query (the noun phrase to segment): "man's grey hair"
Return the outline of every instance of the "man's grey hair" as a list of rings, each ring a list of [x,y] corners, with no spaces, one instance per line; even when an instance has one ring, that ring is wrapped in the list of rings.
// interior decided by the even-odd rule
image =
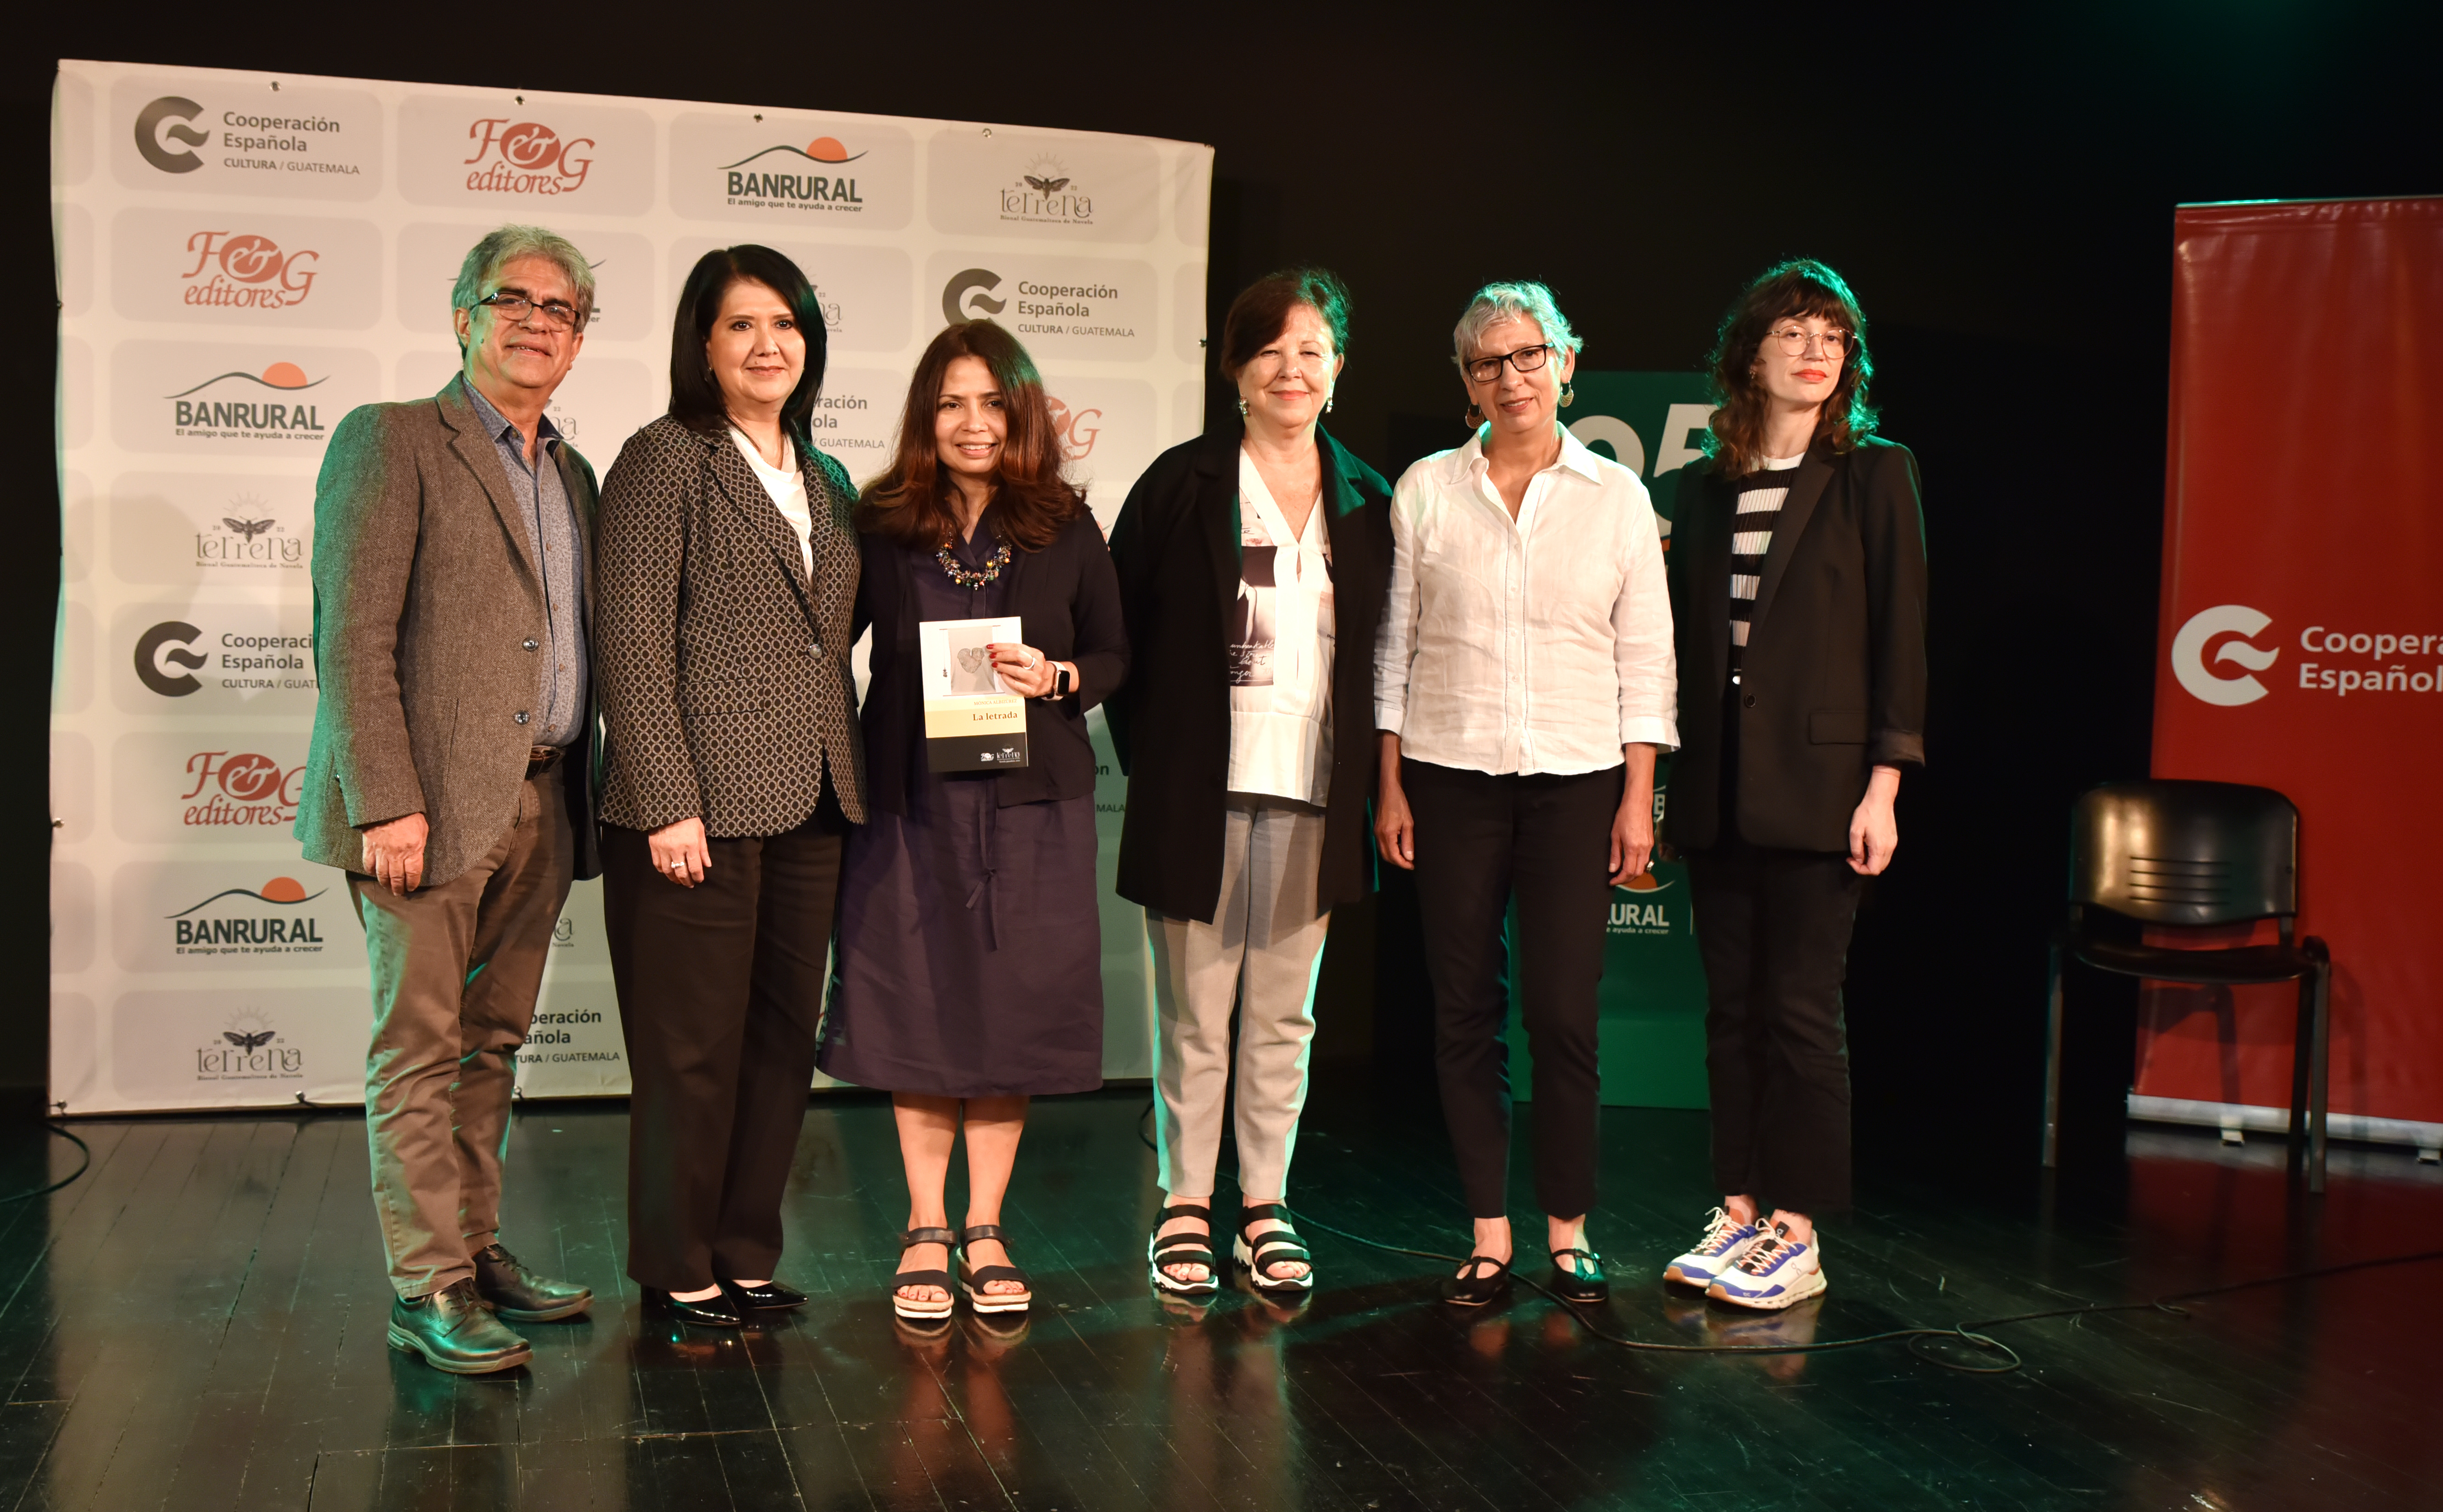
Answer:
[[[508,263],[524,257],[541,257],[555,263],[570,282],[578,313],[576,328],[583,331],[593,311],[597,284],[591,266],[574,244],[553,231],[535,226],[506,225],[484,236],[466,255],[452,291],[452,310],[472,310],[486,293],[486,288]]]
[[[1473,297],[1454,330],[1454,363],[1463,365],[1470,347],[1480,348],[1485,332],[1493,325],[1522,318],[1533,319],[1540,328],[1545,341],[1573,355],[1580,352],[1583,346],[1546,285],[1534,282],[1506,282],[1485,284]]]

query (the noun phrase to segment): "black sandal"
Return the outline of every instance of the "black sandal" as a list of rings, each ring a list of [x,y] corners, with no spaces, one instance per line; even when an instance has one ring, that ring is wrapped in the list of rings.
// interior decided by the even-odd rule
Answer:
[[[891,1283],[891,1299],[894,1311],[898,1317],[923,1321],[947,1319],[954,1309],[953,1278],[946,1268],[896,1272]],[[907,1249],[920,1244],[939,1244],[948,1248],[957,1243],[951,1231],[944,1228],[923,1228],[907,1230],[901,1236],[903,1257]],[[902,1294],[902,1288],[928,1285],[938,1287],[945,1295],[938,1301],[912,1299]]]
[[[1495,1301],[1508,1290],[1511,1281],[1511,1262],[1474,1254],[1466,1263],[1468,1275],[1443,1278],[1441,1296],[1447,1302],[1465,1306],[1480,1306]],[[1497,1267],[1490,1275],[1479,1277],[1475,1272],[1480,1265]]]
[[[1001,1226],[995,1224],[972,1225],[960,1231],[957,1260],[959,1288],[964,1292],[974,1312],[986,1314],[1027,1311],[1032,1302],[1031,1280],[1024,1270],[1013,1265],[993,1265],[970,1267],[963,1252],[967,1245],[979,1241],[999,1241],[1007,1248],[1007,1236]],[[1016,1292],[988,1292],[983,1289],[988,1283],[1015,1280],[1022,1289]]]
[[[1554,1272],[1553,1292],[1566,1302],[1576,1303],[1601,1303],[1608,1298],[1609,1286],[1598,1254],[1584,1248],[1573,1248],[1551,1251]],[[1565,1262],[1564,1257],[1578,1257],[1591,1273],[1580,1269],[1575,1260]]]
[[[1233,1262],[1247,1269],[1251,1284],[1266,1292],[1311,1292],[1314,1281],[1311,1252],[1301,1244],[1294,1229],[1284,1227],[1250,1240],[1247,1230],[1255,1221],[1278,1221],[1287,1226],[1293,1217],[1285,1204],[1269,1204],[1241,1208],[1239,1227],[1233,1241]],[[1296,1277],[1276,1277],[1267,1270],[1273,1263],[1304,1263],[1308,1268]]]
[[[1189,1298],[1208,1298],[1219,1294],[1218,1261],[1210,1247],[1211,1209],[1205,1204],[1180,1203],[1161,1209],[1147,1250],[1150,1278],[1159,1288],[1173,1295]],[[1209,1231],[1203,1235],[1183,1232],[1162,1237],[1162,1226],[1181,1217],[1203,1217]],[[1202,1265],[1207,1272],[1202,1281],[1182,1281],[1168,1274],[1166,1266]]]

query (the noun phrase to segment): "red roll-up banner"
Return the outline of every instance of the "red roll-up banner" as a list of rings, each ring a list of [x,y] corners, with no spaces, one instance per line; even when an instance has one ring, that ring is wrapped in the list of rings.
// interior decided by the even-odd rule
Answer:
[[[2193,206],[2177,211],[2165,551],[2153,749],[2156,775],[2258,784],[2286,792],[2301,810],[2301,930],[2327,939],[2334,957],[2331,1092],[2336,1132],[2434,1146],[2443,1129],[2443,198]],[[2149,983],[2141,1011],[2134,1113],[2177,1117],[2216,1107],[2225,1125],[2278,1127],[2288,1100],[2295,988],[2200,989]]]

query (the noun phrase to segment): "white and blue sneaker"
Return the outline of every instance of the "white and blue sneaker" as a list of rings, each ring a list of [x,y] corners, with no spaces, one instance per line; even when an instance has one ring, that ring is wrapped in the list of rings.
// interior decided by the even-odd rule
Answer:
[[[1828,1285],[1820,1265],[1820,1236],[1806,1244],[1789,1240],[1785,1227],[1778,1225],[1751,1244],[1734,1266],[1720,1272],[1707,1290],[1708,1298],[1756,1310],[1779,1311],[1825,1291]]]
[[[1663,1275],[1666,1282],[1704,1289],[1710,1287],[1719,1276],[1731,1268],[1763,1232],[1755,1222],[1740,1223],[1723,1209],[1717,1207],[1708,1218],[1704,1234],[1697,1245],[1669,1263]]]

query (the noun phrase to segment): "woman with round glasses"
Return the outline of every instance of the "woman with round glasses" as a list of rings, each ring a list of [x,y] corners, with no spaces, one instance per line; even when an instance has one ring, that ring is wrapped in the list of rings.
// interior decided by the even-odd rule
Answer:
[[[1285,1185],[1306,1093],[1316,972],[1332,908],[1368,891],[1367,803],[1374,781],[1370,654],[1390,558],[1387,483],[1321,428],[1346,357],[1349,297],[1336,276],[1318,268],[1296,268],[1257,281],[1235,299],[1224,323],[1220,365],[1238,391],[1238,420],[1164,453],[1135,485],[1114,526],[1111,546],[1140,675],[1110,709],[1114,744],[1130,784],[1116,882],[1121,895],[1144,904],[1156,972],[1162,1208],[1148,1248],[1153,1284],[1175,1294],[1208,1296],[1219,1288],[1211,1213],[1225,1102],[1232,1103],[1240,1198],[1232,1252],[1259,1290],[1303,1293],[1314,1284],[1310,1256],[1290,1226]]]
[[[1657,520],[1635,471],[1591,452],[1559,424],[1581,343],[1541,283],[1488,284],[1466,306],[1453,337],[1476,435],[1463,446],[1415,463],[1395,488],[1390,513],[1395,553],[1377,651],[1375,711],[1382,750],[1375,837],[1384,859],[1415,873],[1434,995],[1441,1099],[1475,1227],[1470,1259],[1443,1287],[1449,1302],[1481,1305],[1506,1289],[1514,1256],[1506,1193],[1511,1108],[1503,1034],[1509,1005],[1504,918],[1516,899],[1520,999],[1534,1062],[1536,1198],[1546,1216],[1554,1290],[1572,1301],[1601,1301],[1609,1288],[1585,1231],[1595,1193],[1598,1108],[1596,1022],[1610,888],[1644,872],[1651,850],[1655,756],[1676,746],[1671,619]]]
[[[1708,979],[1708,1064],[1715,1175],[1722,1198],[1695,1247],[1667,1265],[1665,1279],[1742,1307],[1779,1310],[1827,1289],[1814,1219],[1849,1205],[1850,1099],[1841,987],[1863,881],[1885,870],[1898,842],[1893,808],[1902,768],[1923,763],[1926,570],[1917,465],[1908,449],[1876,436],[1864,319],[1846,283],[1826,264],[1802,259],[1773,268],[1744,291],[1722,323],[1711,368],[1716,399],[1706,461],[1681,485],[1671,564],[1685,750],[1677,762],[1666,828],[1690,863],[1697,935]]]

